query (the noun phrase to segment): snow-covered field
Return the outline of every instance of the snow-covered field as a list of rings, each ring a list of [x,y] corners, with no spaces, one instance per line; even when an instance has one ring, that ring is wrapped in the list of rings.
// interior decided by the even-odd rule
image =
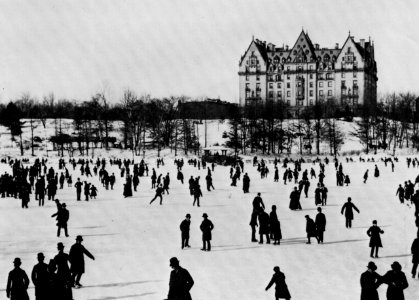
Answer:
[[[76,202],[75,189],[66,187],[58,192],[57,198],[66,203],[70,213],[69,230],[70,238],[56,238],[55,219],[50,217],[56,210],[54,203],[48,201],[45,207],[39,208],[32,195],[29,210],[20,209],[20,199],[0,199],[0,280],[6,286],[7,272],[11,270],[14,257],[20,257],[23,262],[22,267],[29,275],[36,260],[36,253],[43,251],[47,261],[55,255],[57,242],[64,242],[66,252],[74,242],[76,235],[83,235],[85,247],[97,257],[95,261],[86,258],[86,274],[82,277],[83,289],[74,290],[74,300],[134,299],[166,299],[170,271],[169,258],[177,256],[182,266],[189,270],[196,283],[191,292],[193,299],[273,299],[274,289],[263,291],[273,274],[272,268],[278,264],[284,274],[293,299],[358,299],[360,292],[359,278],[370,259],[366,232],[374,218],[385,232],[382,236],[384,248],[380,249],[380,258],[374,260],[380,274],[386,273],[393,261],[400,261],[410,286],[405,292],[406,299],[419,299],[419,281],[410,277],[411,261],[410,246],[416,234],[412,207],[400,204],[395,194],[398,184],[418,176],[419,169],[407,168],[404,157],[395,165],[395,173],[381,162],[377,163],[381,171],[380,178],[373,178],[374,163],[343,162],[343,171],[350,175],[352,183],[347,187],[336,187],[334,165],[327,165],[325,183],[329,190],[328,205],[323,209],[328,221],[323,245],[306,245],[305,214],[315,217],[314,188],[315,181],[311,180],[309,198],[301,200],[303,211],[288,210],[289,196],[294,184],[273,183],[274,164],[269,164],[269,177],[262,180],[251,163],[245,164],[245,170],[251,177],[250,194],[243,194],[240,181],[237,187],[230,187],[229,168],[217,165],[213,174],[215,190],[207,193],[205,186],[206,170],[198,170],[186,164],[183,171],[185,178],[200,176],[203,195],[200,207],[193,207],[187,184],[182,185],[176,178],[176,170],[172,159],[166,159],[166,165],[155,170],[163,175],[169,172],[171,176],[170,195],[165,195],[162,207],[156,202],[149,206],[150,199],[154,196],[149,177],[141,177],[139,189],[132,198],[122,198],[122,181],[116,166],[110,169],[118,176],[115,190],[106,191],[99,183],[97,178],[87,179],[99,187],[98,200]],[[253,197],[260,191],[268,213],[273,204],[277,205],[283,238],[279,246],[251,243],[249,224]],[[199,226],[205,211],[216,227],[213,232],[213,252],[203,252]],[[181,250],[179,225],[187,212],[192,215],[190,249]],[[355,215],[352,229],[346,229],[344,217],[339,212],[348,195],[361,212]],[[362,176],[366,169],[370,169],[370,177],[365,185],[362,181]],[[386,285],[379,287],[380,298],[385,299]],[[304,163],[302,169],[314,167],[318,173],[319,165]],[[155,158],[146,159],[150,166],[156,168]],[[7,165],[0,163],[0,173],[8,169]],[[30,296],[34,300],[34,289],[31,283]],[[72,179],[80,175],[77,167]],[[1,297],[5,299],[5,289],[1,289]],[[280,167],[280,178],[284,171]]]

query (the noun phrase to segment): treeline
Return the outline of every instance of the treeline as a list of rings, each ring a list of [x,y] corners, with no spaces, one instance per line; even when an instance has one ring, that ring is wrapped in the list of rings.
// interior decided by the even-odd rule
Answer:
[[[108,148],[116,146],[131,150],[134,155],[141,155],[148,149],[157,149],[159,155],[162,149],[169,148],[177,155],[179,151],[187,155],[190,151],[197,153],[200,147],[195,125],[207,117],[204,108],[198,116],[191,116],[190,107],[178,104],[191,100],[186,97],[153,98],[148,95],[139,96],[127,88],[118,103],[111,103],[104,93],[96,93],[90,100],[82,102],[63,100],[56,100],[52,94],[39,101],[26,94],[6,105],[0,105],[0,123],[8,127],[13,138],[18,140],[23,156],[22,128],[30,128],[31,136],[30,142],[31,154],[34,155],[37,142],[34,132],[40,121],[43,127],[47,126],[46,119],[54,119],[54,133],[50,140],[62,156],[67,152],[71,156],[76,150],[82,155],[93,155],[96,148]],[[338,105],[339,100],[333,99],[317,102],[312,106],[290,107],[283,102],[252,103],[244,107],[229,106],[228,111],[230,130],[225,133],[226,146],[233,148],[237,154],[261,153],[268,154],[291,153],[293,148],[297,148],[300,154],[323,154],[320,145],[326,144],[330,155],[337,155],[349,134],[355,136],[364,144],[366,153],[376,149],[393,150],[403,147],[419,147],[417,99],[416,95],[409,93],[383,95],[376,106],[351,107]],[[338,120],[356,123],[356,130],[348,132]],[[112,133],[116,123],[120,124],[118,136],[122,137],[121,144]],[[63,119],[71,119],[71,130],[68,122]]]
[[[235,149],[236,154],[246,154],[258,152],[269,154],[291,153],[294,146],[298,149],[298,154],[321,154],[320,144],[327,144],[328,154],[336,156],[347,138],[351,136],[357,137],[364,146],[365,152],[369,153],[372,149],[376,154],[377,149],[393,150],[393,155],[397,148],[408,147],[419,148],[419,137],[417,126],[419,119],[417,108],[418,97],[411,93],[394,94],[383,95],[376,106],[367,105],[354,107],[338,105],[339,101],[335,98],[317,102],[313,106],[291,107],[282,102],[267,102],[263,104],[250,104],[243,108],[239,108],[230,120],[231,128],[227,135],[228,139],[227,146]],[[342,123],[337,120],[352,122],[357,125],[353,131],[342,128]]]

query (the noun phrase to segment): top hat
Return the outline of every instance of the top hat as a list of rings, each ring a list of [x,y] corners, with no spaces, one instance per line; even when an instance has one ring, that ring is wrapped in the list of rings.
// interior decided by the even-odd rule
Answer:
[[[21,264],[21,259],[18,257],[16,257],[13,262],[14,263]]]
[[[83,239],[81,235],[79,235],[76,237],[76,241],[83,241]]]

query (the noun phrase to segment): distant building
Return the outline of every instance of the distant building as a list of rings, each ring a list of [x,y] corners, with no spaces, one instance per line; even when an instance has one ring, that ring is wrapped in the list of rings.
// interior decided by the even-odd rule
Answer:
[[[292,107],[300,107],[313,105],[317,101],[324,101],[328,99],[336,99],[339,105],[353,107],[364,104],[370,104],[375,105],[377,100],[377,68],[374,56],[374,43],[363,39],[357,42],[349,35],[341,48],[338,43],[334,48],[322,48],[317,44],[312,43],[307,33],[302,31],[292,49],[287,46],[277,47],[273,44],[253,39],[245,53],[240,59],[239,68],[239,102],[241,106],[252,103],[262,103],[266,101],[283,101]]]

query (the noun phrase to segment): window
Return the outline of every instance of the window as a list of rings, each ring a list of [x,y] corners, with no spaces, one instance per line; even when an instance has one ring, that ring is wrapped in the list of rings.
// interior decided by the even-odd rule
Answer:
[[[328,83],[328,87],[332,87],[332,81],[329,81]]]
[[[313,90],[310,90],[309,93],[309,94],[312,98],[313,94]]]
[[[303,67],[301,66],[299,66],[297,67],[298,71],[302,71],[303,69]]]
[[[273,83],[271,83],[273,82],[269,83],[269,88],[272,89],[273,87]]]
[[[290,88],[290,83],[288,81],[287,86],[287,88]]]
[[[301,87],[302,86],[302,82],[300,81],[298,81],[297,84],[298,87]]]
[[[328,90],[328,96],[332,96],[332,90]]]
[[[291,96],[291,92],[289,91],[287,91],[287,97],[290,97]]]
[[[287,66],[287,71],[290,71],[290,66]]]
[[[313,82],[310,82],[309,85],[310,88],[313,88]]]
[[[300,90],[298,90],[298,96],[302,96],[302,91]]]
[[[319,90],[319,96],[323,96],[323,90]]]
[[[332,79],[332,74],[331,73],[327,73],[326,75],[326,79]]]
[[[341,74],[341,78],[345,78],[345,73],[342,72]]]
[[[280,89],[281,87],[281,83],[277,83],[277,88]]]
[[[311,99],[309,103],[311,104],[309,105],[313,105],[313,101]]]
[[[287,75],[287,79],[290,80],[290,75]]]
[[[276,81],[280,81],[281,79],[280,80],[280,75],[276,75]]]
[[[249,90],[250,90],[250,84],[248,83],[246,83],[246,91]]]
[[[268,96],[269,98],[273,98],[274,95],[273,91],[269,91]]]
[[[246,74],[246,81],[250,80],[249,79],[249,75]]]
[[[357,80],[354,80],[353,83],[354,86],[357,86]]]
[[[309,69],[312,70],[314,69],[314,66],[312,65],[310,65]]]
[[[323,82],[321,80],[319,83],[319,87],[323,87]]]
[[[290,100],[287,100],[287,105],[290,105]]]
[[[353,74],[353,78],[357,78],[357,73],[355,71]]]
[[[256,80],[259,81],[260,79],[260,75],[256,75]]]
[[[313,79],[313,74],[310,74],[309,77],[311,79]]]
[[[282,91],[278,91],[277,93],[277,97],[280,98],[282,97]]]

